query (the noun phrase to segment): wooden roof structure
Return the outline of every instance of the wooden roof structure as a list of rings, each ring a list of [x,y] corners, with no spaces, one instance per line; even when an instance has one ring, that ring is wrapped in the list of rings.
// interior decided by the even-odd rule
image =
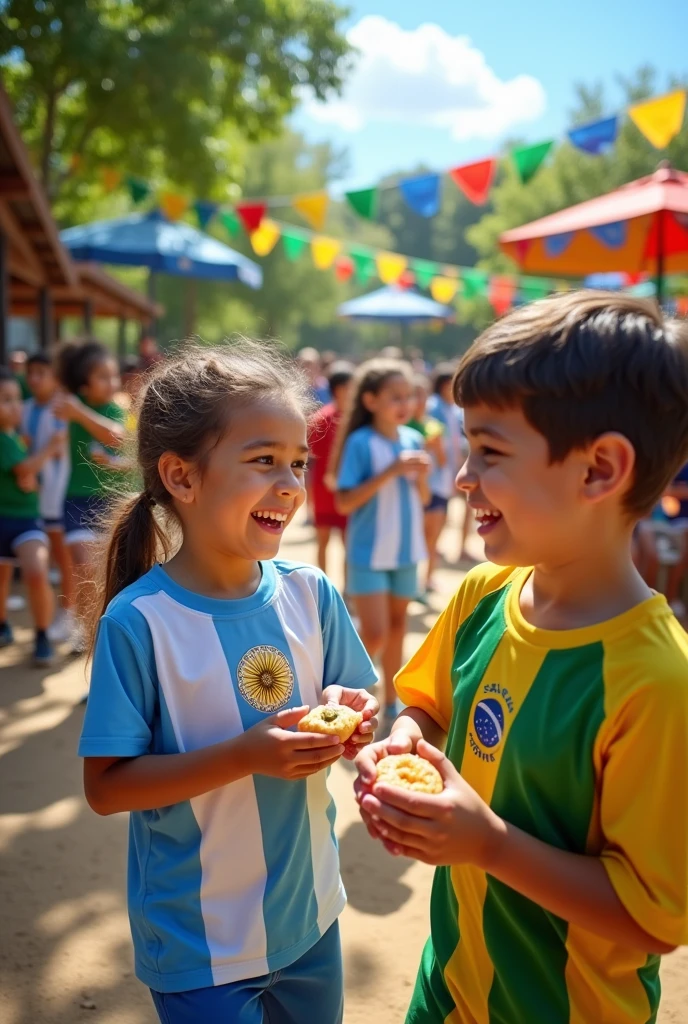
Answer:
[[[86,329],[90,330],[92,316],[114,317],[148,323],[162,314],[162,308],[147,297],[123,284],[93,264],[75,262],[61,241],[46,195],[33,170],[27,149],[14,123],[12,106],[4,89],[0,84],[0,364],[6,361],[7,320],[9,316],[35,316],[39,319],[41,344],[47,346],[52,335],[53,321],[68,316],[83,316]]]

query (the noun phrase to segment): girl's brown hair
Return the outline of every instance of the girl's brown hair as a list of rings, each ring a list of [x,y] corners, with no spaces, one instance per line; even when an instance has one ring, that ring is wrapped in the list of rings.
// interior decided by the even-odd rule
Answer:
[[[169,450],[201,468],[239,410],[259,400],[275,398],[292,402],[307,414],[311,405],[308,382],[299,367],[271,344],[243,341],[219,350],[188,348],[176,357],[159,364],[148,376],[137,406],[136,460],[142,485],[140,492],[123,498],[113,512],[108,534],[98,603],[94,610],[92,638],[99,618],[116,595],[143,575],[159,560],[165,561],[170,555],[180,526],[171,496],[163,484],[158,471],[159,458]]]
[[[413,374],[409,365],[399,360],[383,358],[375,358],[362,363],[354,376],[353,390],[348,409],[341,423],[328,466],[328,472],[333,475],[337,474],[342,451],[347,438],[356,430],[373,422],[373,415],[366,407],[362,399],[365,394],[377,395],[392,378],[402,376],[413,384]]]

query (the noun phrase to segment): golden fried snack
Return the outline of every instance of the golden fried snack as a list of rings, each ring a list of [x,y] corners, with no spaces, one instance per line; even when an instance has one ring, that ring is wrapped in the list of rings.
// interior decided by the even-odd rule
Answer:
[[[352,735],[363,720],[362,714],[342,705],[335,704],[319,705],[311,710],[298,723],[297,727],[299,731],[319,733],[330,735],[337,735],[341,743],[345,743]]]
[[[434,766],[424,758],[414,754],[405,753],[394,755],[388,755],[380,760],[377,764],[377,781],[400,787],[409,790],[431,794],[441,793],[443,789],[443,782],[440,774]]]

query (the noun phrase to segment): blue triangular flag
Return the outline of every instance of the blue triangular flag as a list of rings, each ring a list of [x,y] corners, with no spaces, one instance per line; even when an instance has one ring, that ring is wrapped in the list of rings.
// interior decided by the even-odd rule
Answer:
[[[573,145],[586,152],[594,155],[598,155],[615,142],[617,136],[619,124],[619,119],[616,115],[611,117],[591,122],[568,131],[569,138]]]
[[[625,244],[627,235],[627,226],[628,222],[623,221],[594,226],[589,229],[592,235],[600,241],[605,247],[613,249],[619,249]]]
[[[438,213],[440,202],[440,176],[436,174],[432,174],[406,179],[399,182],[399,188],[406,203],[416,213],[424,217],[432,217]]]
[[[215,215],[218,209],[218,204],[209,201],[199,200],[194,203],[194,210],[196,214],[200,228],[205,229]]]

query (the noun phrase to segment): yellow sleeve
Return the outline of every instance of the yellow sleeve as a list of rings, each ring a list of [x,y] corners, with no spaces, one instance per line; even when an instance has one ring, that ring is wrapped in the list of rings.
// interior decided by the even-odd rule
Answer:
[[[453,693],[452,668],[457,630],[473,611],[483,596],[505,585],[515,572],[513,568],[499,567],[486,563],[469,571],[462,584],[417,651],[395,677],[395,687],[400,700],[409,707],[416,707],[426,712],[446,733],[449,729],[453,713]]]
[[[633,919],[649,934],[670,945],[688,944],[688,660],[684,660],[660,679],[660,663],[655,665],[655,678],[646,675],[646,683],[627,696],[612,719],[603,752],[600,803],[601,826],[604,838],[602,861],[617,895]]]

